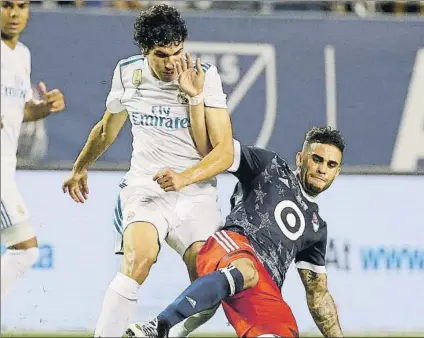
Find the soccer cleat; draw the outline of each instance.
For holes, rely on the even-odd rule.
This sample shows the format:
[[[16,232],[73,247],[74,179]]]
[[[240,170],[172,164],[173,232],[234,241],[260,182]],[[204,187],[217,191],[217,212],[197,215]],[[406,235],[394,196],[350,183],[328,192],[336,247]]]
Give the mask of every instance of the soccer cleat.
[[[168,338],[169,330],[169,325],[167,321],[159,317],[158,317],[153,320],[148,322],[143,322],[131,324],[127,330],[125,334],[129,337],[137,337],[160,338]]]

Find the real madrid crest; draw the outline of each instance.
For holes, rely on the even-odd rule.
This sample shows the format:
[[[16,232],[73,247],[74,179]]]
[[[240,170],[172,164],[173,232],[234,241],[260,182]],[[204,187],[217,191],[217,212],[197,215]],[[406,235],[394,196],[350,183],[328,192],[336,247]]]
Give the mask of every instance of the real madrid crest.
[[[181,104],[188,104],[189,101],[188,98],[187,94],[180,88],[179,87],[179,92],[177,98],[178,102]]]
[[[140,86],[142,82],[142,69],[136,69],[135,71],[134,69],[132,80],[133,85],[136,87]]]

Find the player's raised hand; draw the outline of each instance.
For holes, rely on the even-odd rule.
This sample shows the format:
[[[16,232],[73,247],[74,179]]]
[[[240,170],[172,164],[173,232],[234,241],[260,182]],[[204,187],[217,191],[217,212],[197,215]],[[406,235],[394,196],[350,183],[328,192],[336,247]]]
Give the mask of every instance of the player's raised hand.
[[[68,193],[73,200],[78,203],[84,203],[88,198],[89,191],[87,181],[88,173],[86,169],[80,173],[73,172],[68,179],[66,179],[62,186],[63,193]]]
[[[159,172],[153,177],[153,180],[157,182],[163,190],[167,192],[172,191],[178,191],[182,189],[189,184],[188,180],[185,176],[170,169],[166,169]]]
[[[65,107],[64,95],[63,94],[59,89],[55,89],[48,91],[45,83],[40,81],[39,85],[40,91],[42,95],[43,101],[47,108],[47,110],[51,113],[55,113],[63,110]]]
[[[185,93],[192,97],[194,97],[202,93],[204,85],[205,77],[205,73],[201,66],[201,62],[199,58],[196,61],[196,69],[193,65],[192,59],[190,54],[186,52],[186,61],[182,58],[179,63],[178,61],[175,65],[177,73],[179,86]]]

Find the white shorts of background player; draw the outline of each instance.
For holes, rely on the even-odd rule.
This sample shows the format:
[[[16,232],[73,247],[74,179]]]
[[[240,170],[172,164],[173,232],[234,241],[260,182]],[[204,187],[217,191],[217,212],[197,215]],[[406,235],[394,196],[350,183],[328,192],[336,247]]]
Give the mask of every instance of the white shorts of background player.
[[[14,178],[8,175],[2,177],[1,182],[1,236],[6,248],[28,240],[36,236],[34,230],[29,220],[29,215],[28,210],[15,182]]]

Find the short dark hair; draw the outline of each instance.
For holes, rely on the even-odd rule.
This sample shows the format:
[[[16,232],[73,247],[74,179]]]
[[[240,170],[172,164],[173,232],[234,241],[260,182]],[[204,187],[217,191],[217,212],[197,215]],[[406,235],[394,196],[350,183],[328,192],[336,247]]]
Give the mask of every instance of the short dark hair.
[[[314,127],[306,133],[304,145],[309,145],[313,143],[317,143],[328,144],[335,146],[343,153],[346,145],[344,140],[339,130],[333,128],[328,126],[324,127]]]
[[[188,33],[185,21],[181,17],[180,13],[173,7],[163,4],[153,6],[146,10],[141,12],[134,25],[134,39],[137,46],[145,53],[157,46],[167,46],[172,43],[180,43],[186,40]]]

